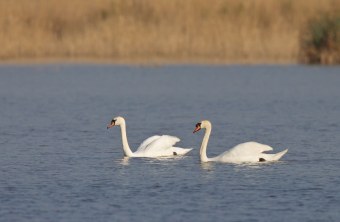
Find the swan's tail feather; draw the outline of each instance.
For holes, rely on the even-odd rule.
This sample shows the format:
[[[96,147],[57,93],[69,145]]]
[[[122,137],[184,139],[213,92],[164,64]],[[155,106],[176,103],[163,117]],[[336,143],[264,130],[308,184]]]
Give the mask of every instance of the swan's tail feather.
[[[272,159],[273,161],[277,161],[278,160],[284,155],[288,152],[288,149],[286,149],[278,153],[274,154],[273,153]]]
[[[184,155],[192,150],[194,148],[186,148],[172,147],[174,148],[174,152],[176,152],[176,155]]]

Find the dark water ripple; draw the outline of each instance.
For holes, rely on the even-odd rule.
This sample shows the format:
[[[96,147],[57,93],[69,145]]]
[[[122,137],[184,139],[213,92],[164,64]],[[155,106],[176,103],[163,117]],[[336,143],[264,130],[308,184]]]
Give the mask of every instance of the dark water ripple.
[[[340,119],[340,68],[336,66],[331,67],[277,66],[167,66],[151,67],[96,65],[0,65],[0,204],[0,221],[323,221],[340,221],[340,193]],[[198,156],[202,134],[192,135],[194,124],[201,119],[211,119],[214,128],[208,149],[208,156],[216,155],[239,143],[253,140],[271,145],[278,151],[289,147],[289,153],[279,163],[249,164],[245,165],[200,163]],[[126,159],[122,157],[119,129],[106,130],[106,125],[111,118],[118,115],[126,116],[130,146],[136,148],[143,139],[154,134],[167,134],[179,136],[181,140],[179,146],[195,148],[188,156],[171,158],[151,159],[144,158]]]

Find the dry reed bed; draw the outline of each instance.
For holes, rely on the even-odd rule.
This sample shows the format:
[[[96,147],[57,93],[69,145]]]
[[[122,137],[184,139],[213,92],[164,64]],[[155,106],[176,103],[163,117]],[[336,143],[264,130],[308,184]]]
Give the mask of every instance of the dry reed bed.
[[[16,59],[67,58],[113,59],[132,61],[155,61],[159,60],[172,61],[238,62],[245,63],[272,62],[297,62],[299,54],[299,43],[300,35],[307,22],[323,13],[332,13],[340,9],[340,1],[336,0],[249,0],[245,1],[231,0],[170,0],[98,0],[94,1],[72,0],[0,0],[0,39],[1,45],[0,60]]]

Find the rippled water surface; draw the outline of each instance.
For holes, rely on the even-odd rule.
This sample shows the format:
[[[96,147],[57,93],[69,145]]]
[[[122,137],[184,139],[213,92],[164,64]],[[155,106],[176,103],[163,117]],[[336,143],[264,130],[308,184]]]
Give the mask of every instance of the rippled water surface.
[[[108,65],[0,65],[0,221],[324,221],[340,221],[340,67],[268,66],[161,66],[151,67]],[[217,155],[239,143],[253,140],[270,145],[278,152],[289,147],[289,151],[279,163],[244,165],[222,164],[201,164],[198,155],[203,132],[192,134],[195,124],[202,119],[209,119],[214,126],[208,148],[208,156]],[[151,159],[145,158],[123,159],[120,131],[117,127],[107,130],[106,126],[113,117],[119,115],[126,117],[129,143],[134,150],[146,138],[155,134],[175,135],[181,138],[180,147],[194,147],[188,156],[164,159]]]

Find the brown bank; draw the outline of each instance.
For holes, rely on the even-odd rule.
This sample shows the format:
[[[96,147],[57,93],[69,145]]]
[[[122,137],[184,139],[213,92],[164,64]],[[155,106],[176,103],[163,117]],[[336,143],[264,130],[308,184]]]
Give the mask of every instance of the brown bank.
[[[150,62],[159,63],[182,62],[217,63],[316,63],[331,64],[340,63],[340,1],[336,0],[249,0],[245,1],[225,0],[215,0],[211,1],[201,0],[162,0],[158,1],[146,0],[99,0],[95,1],[71,0],[0,0],[0,61],[4,62],[8,61],[57,60],[120,62]]]

